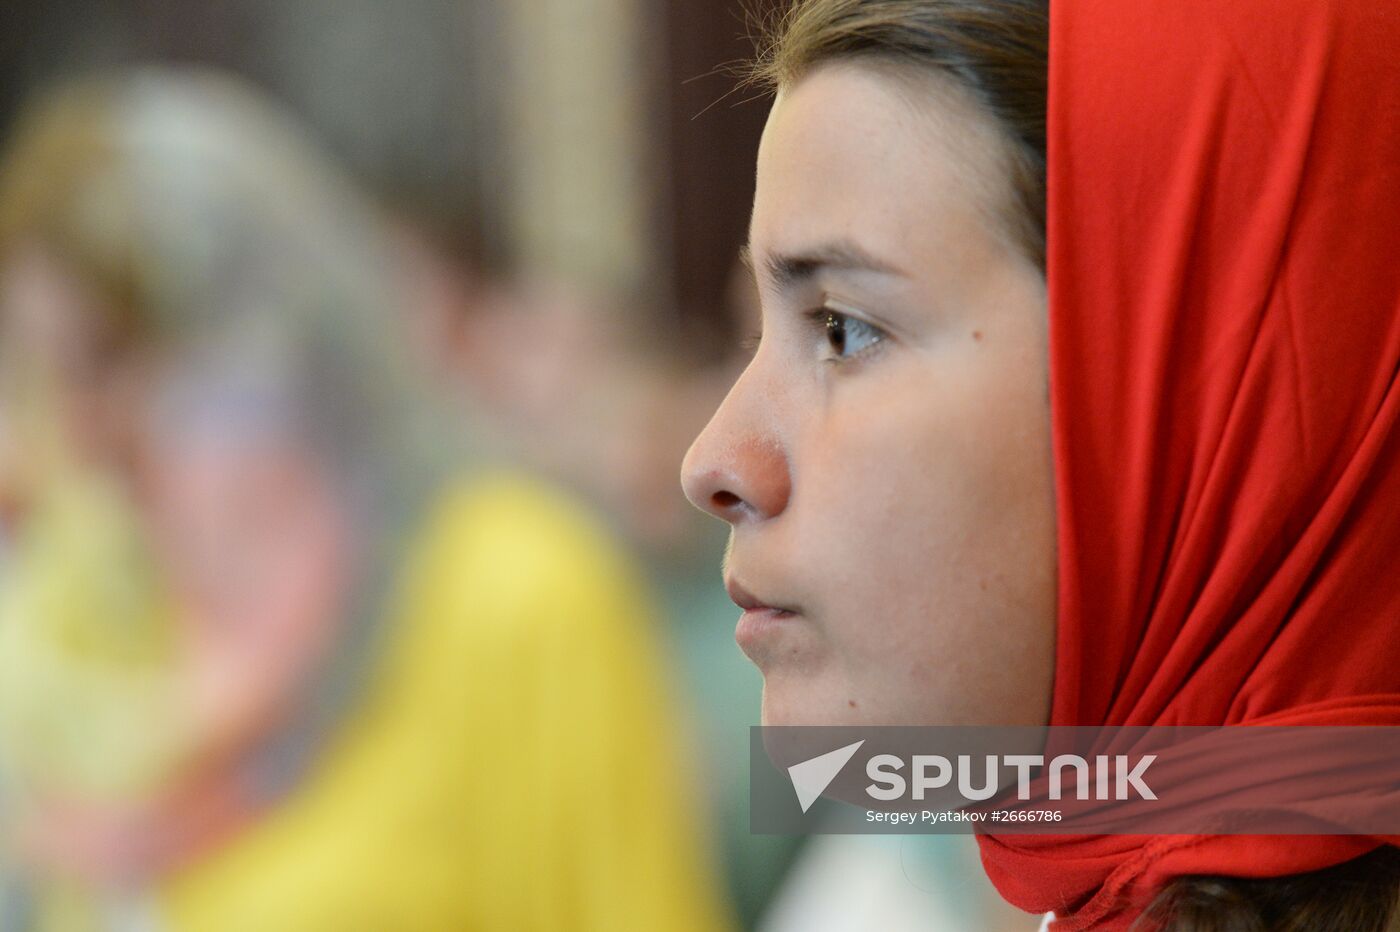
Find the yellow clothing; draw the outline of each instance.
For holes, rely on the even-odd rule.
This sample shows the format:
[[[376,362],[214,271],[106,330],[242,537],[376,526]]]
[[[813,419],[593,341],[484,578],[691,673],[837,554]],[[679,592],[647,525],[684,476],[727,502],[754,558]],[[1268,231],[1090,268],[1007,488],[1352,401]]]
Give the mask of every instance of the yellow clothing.
[[[392,643],[361,707],[294,794],[211,855],[183,870],[160,890],[158,910],[174,932],[346,932],[639,930],[681,932],[730,928],[701,833],[653,623],[632,570],[592,520],[563,496],[525,478],[495,473],[452,490],[439,504],[411,550],[393,614]]]
[[[60,796],[76,796],[99,802],[139,795],[161,779],[185,749],[185,732],[171,670],[175,621],[132,511],[121,491],[97,474],[54,469],[33,504],[14,561],[0,581],[0,767],[1,775]],[[0,846],[4,841],[4,812],[0,812]]]

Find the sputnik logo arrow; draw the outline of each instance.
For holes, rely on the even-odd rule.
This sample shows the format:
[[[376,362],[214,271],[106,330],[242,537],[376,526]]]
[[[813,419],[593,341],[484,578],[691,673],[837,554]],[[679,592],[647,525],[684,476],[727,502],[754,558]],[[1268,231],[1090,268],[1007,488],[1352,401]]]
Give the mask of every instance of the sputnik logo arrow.
[[[788,772],[804,815],[864,743],[863,739],[854,743],[791,766]]]

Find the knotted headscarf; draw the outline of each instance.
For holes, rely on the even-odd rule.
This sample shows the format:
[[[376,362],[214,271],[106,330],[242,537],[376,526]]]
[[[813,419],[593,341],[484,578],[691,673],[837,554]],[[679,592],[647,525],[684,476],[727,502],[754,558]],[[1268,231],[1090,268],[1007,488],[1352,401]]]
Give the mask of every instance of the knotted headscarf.
[[[1059,526],[1058,642],[1052,725],[1400,725],[1400,53],[1400,6],[1368,0],[1073,0],[1052,5],[1048,146],[1048,264],[1052,409]],[[1352,859],[1394,839],[1357,836],[1022,836],[981,837],[984,865],[1003,894],[1022,909],[1057,912],[1056,929],[1127,929],[1143,899],[1176,875],[1267,877],[1317,870]]]

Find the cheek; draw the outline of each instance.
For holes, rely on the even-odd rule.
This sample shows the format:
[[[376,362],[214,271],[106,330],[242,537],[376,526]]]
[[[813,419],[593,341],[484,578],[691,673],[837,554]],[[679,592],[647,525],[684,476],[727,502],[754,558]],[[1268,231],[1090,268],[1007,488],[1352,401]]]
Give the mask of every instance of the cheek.
[[[822,623],[829,640],[846,663],[914,673],[935,659],[946,674],[950,660],[973,663],[990,630],[1007,643],[1042,641],[1045,583],[1053,578],[1053,503],[1048,455],[1049,414],[1035,373],[979,348],[942,354],[937,360],[911,353],[881,360],[837,386],[821,423],[811,434],[809,467],[798,477],[798,492],[813,522],[799,538],[809,541],[808,565],[823,568]]]

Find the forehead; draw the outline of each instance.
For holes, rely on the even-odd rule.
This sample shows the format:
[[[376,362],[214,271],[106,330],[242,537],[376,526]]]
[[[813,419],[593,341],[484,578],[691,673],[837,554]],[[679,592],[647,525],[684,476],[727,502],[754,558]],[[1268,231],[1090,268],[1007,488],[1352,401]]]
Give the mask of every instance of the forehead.
[[[765,128],[758,155],[755,201],[750,233],[754,255],[800,253],[819,242],[847,240],[896,265],[910,269],[967,258],[967,250],[991,246],[1008,182],[1000,157],[1003,145],[992,120],[951,80],[923,70],[855,61],[826,64],[813,69],[778,95]]]

